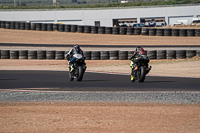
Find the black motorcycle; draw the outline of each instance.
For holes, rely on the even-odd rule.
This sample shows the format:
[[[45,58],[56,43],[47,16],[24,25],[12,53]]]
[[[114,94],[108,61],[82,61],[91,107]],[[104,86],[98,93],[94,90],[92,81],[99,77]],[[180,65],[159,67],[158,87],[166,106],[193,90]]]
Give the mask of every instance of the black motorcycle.
[[[148,62],[150,61],[146,60],[145,59],[143,56],[139,57],[139,60],[135,63],[137,63],[137,66],[134,71],[133,67],[134,68],[132,59],[131,61],[131,65],[130,65],[132,69],[130,70],[132,70],[131,75],[131,81],[134,82],[136,81],[134,80],[139,80],[139,82],[144,82],[146,76],[149,72],[151,69],[151,65],[149,68],[148,66]]]
[[[75,63],[73,64],[74,66],[73,65],[74,70],[71,70],[71,67],[69,67],[69,77],[70,81],[73,81],[75,77],[77,80],[78,81],[82,81],[84,73],[85,73],[86,67],[85,58],[80,54],[78,54],[74,56],[76,59]]]

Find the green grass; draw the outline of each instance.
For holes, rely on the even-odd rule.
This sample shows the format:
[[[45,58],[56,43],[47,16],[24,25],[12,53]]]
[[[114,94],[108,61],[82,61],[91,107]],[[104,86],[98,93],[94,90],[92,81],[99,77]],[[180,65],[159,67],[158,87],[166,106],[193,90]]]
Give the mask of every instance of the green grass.
[[[111,2],[109,5],[107,1],[106,3],[105,1],[100,4],[90,3],[92,4],[70,4],[72,3],[66,4],[60,4],[60,6],[58,7],[54,7],[49,3],[50,4],[45,4],[45,2],[41,3],[38,5],[34,5],[34,3],[30,4],[27,4],[27,6],[20,6],[14,7],[13,4],[7,5],[2,5],[1,4],[0,9],[52,9],[69,8],[99,8],[116,7],[130,7],[147,6],[151,6],[164,5],[168,5],[185,4],[195,4],[199,3],[200,5],[200,0],[169,0],[167,1],[160,1],[142,2],[134,2],[136,3],[131,2],[123,4],[114,2]]]

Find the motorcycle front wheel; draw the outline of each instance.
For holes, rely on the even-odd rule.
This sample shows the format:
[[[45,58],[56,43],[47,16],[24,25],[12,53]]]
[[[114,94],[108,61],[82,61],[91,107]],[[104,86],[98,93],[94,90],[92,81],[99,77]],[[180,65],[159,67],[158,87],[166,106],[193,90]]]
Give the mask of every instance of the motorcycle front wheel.
[[[79,66],[78,69],[77,81],[82,81],[84,70],[83,72],[83,67],[81,66]]]
[[[140,69],[139,72],[140,70],[139,78],[139,82],[144,82],[146,75],[146,70],[144,66],[142,66],[138,69]]]

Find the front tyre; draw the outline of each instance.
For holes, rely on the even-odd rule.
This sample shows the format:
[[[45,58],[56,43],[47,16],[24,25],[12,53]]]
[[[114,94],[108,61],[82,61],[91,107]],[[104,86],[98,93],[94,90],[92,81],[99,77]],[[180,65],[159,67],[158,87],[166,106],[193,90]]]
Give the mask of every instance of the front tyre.
[[[142,66],[138,69],[140,69],[139,82],[144,82],[146,75],[146,70],[144,66]]]
[[[82,66],[79,66],[78,68],[78,72],[77,81],[82,81],[84,71]]]

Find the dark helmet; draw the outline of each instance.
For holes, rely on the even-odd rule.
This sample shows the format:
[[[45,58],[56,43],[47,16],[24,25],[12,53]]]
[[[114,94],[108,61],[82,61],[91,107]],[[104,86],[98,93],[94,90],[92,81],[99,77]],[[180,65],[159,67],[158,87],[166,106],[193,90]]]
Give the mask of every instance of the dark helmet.
[[[136,48],[136,52],[143,51],[145,50],[140,46],[139,46],[137,47]]]
[[[81,50],[79,45],[77,44],[75,45],[74,46],[74,50],[78,53],[80,54]]]
[[[147,54],[145,50],[144,52],[144,49],[142,47],[138,46],[136,49],[136,53],[137,52],[140,54],[146,55]]]

